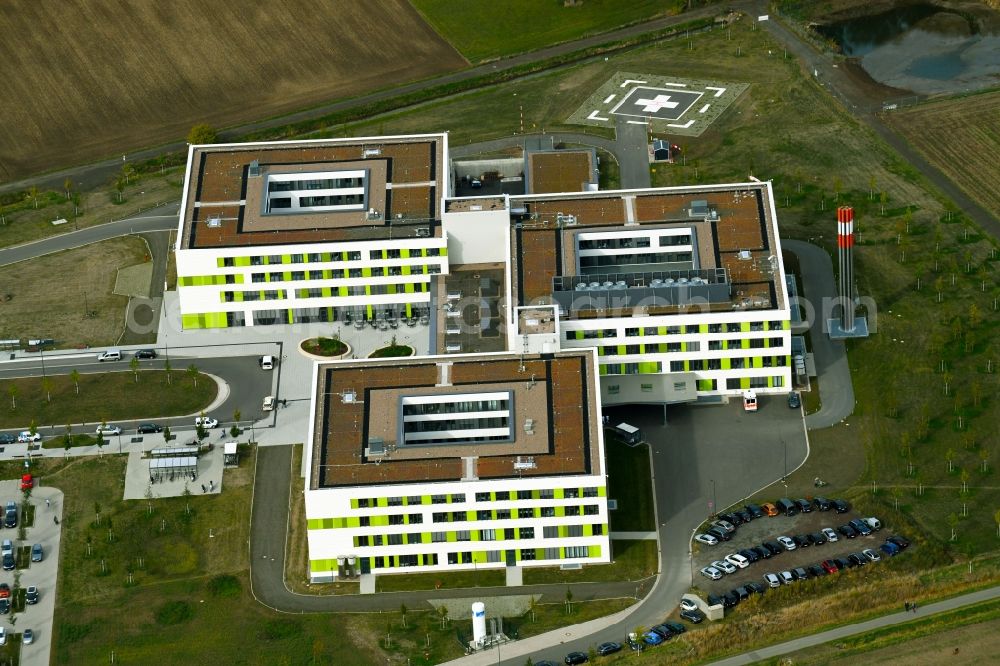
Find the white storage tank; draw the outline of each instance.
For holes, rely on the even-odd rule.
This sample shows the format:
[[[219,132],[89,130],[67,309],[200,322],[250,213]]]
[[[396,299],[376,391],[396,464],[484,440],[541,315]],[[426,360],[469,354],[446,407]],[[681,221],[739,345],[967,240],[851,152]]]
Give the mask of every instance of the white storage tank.
[[[486,625],[485,604],[481,602],[476,602],[471,605],[472,615],[473,640],[475,644],[482,645],[486,637]]]

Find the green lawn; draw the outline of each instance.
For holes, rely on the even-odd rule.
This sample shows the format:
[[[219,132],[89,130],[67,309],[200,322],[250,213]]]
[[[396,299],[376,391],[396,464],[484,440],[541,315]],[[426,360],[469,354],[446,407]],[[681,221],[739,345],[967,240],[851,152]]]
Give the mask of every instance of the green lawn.
[[[577,6],[567,6],[560,0],[510,0],[506,2],[493,2],[478,0],[457,4],[448,0],[411,0],[415,7],[435,29],[472,63],[534,50],[660,16],[679,13],[686,4],[686,0],[636,0],[626,3],[610,0],[586,0]]]
[[[39,377],[4,380],[2,384],[6,403],[0,410],[0,428],[28,427],[33,421],[44,436],[66,434],[66,425],[105,420],[109,423],[124,419],[152,418],[193,414],[210,404],[217,394],[217,386],[211,378],[199,373],[197,382],[186,372],[172,371],[170,381],[163,371],[141,370],[137,377],[122,363],[122,371],[79,375],[79,393],[70,375],[50,375],[47,380]],[[83,431],[77,425],[73,432],[79,435]],[[88,427],[87,434],[94,434]]]
[[[414,353],[413,348],[407,345],[401,345],[395,344],[380,348],[371,353],[369,357],[374,358],[405,357],[410,356]]]
[[[536,584],[626,581],[638,581],[656,574],[658,570],[657,542],[653,540],[613,540],[612,545],[613,563],[605,565],[587,565],[577,570],[562,570],[558,567],[527,567],[523,569],[523,581],[525,585]]]
[[[376,589],[380,592],[444,589],[454,589],[484,587],[493,587],[505,585],[505,573],[503,569],[475,569],[449,572],[383,575],[376,577]]]
[[[605,444],[608,473],[608,498],[617,500],[617,509],[610,512],[610,531],[649,531],[655,529],[649,450],[647,445],[632,447],[623,444],[612,436],[608,436]]]

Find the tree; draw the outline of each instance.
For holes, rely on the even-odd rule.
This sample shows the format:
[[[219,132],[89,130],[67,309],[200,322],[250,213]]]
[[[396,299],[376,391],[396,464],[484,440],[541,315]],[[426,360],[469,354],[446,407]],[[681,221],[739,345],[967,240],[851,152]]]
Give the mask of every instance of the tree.
[[[29,432],[33,439],[37,432],[37,424],[34,418],[30,421],[29,428]]]
[[[73,430],[71,424],[67,423],[65,427],[65,440],[69,447],[72,445],[73,437]]]
[[[16,397],[19,391],[17,386],[14,384],[10,384],[8,387],[8,393],[11,399],[11,410],[16,410]]]
[[[951,473],[954,471],[953,463],[954,453],[953,449],[949,448],[946,452],[945,456],[947,462],[948,472]]]
[[[535,622],[535,615],[537,607],[537,597],[533,595],[529,595],[529,610],[531,617],[532,622]]]
[[[126,184],[129,184],[131,179],[138,175],[134,166],[128,163],[123,165],[121,174],[124,179]]]
[[[41,380],[41,389],[45,392],[47,401],[49,404],[51,401],[52,379],[48,376],[44,376]]]
[[[448,620],[448,611],[446,606],[443,605],[438,608],[438,612],[442,629],[444,629]],[[1000,531],[1000,528],[997,529]]]
[[[33,207],[37,209],[38,205],[38,199],[39,191],[36,186],[31,186],[28,190],[28,194],[31,199],[33,203]]]
[[[94,509],[96,516],[96,525],[100,526],[101,522],[102,506],[99,502],[94,502]]]
[[[869,180],[869,200],[874,200],[874,194],[877,184],[876,177],[872,175]]]
[[[950,540],[953,541],[957,540],[957,533],[956,528],[959,522],[959,519],[956,513],[950,513],[948,520],[949,526],[951,531]]]
[[[401,604],[400,609],[403,627],[404,629],[407,627],[406,622],[406,614],[408,610],[405,604]]]
[[[189,132],[187,139],[188,144],[208,144],[215,143],[218,137],[215,129],[209,125],[204,123],[200,123],[193,126]]]
[[[886,205],[888,197],[885,191],[881,191],[880,194],[880,214],[885,217]]]
[[[597,650],[596,650],[595,646],[591,645],[588,651],[588,659],[590,663],[596,663],[598,656]]]
[[[135,383],[138,383],[139,370],[140,364],[139,359],[133,356],[129,363],[129,366],[134,375],[134,379]]]
[[[171,438],[171,432],[169,427],[164,427],[163,432],[163,436],[166,443],[170,443],[169,442]]]
[[[171,365],[168,358],[163,362],[163,368],[166,375],[167,381],[169,386],[171,383]]]
[[[571,589],[567,588],[565,596],[565,601],[566,613],[569,614],[572,612],[572,608],[573,594]]]
[[[197,421],[196,426],[196,436],[199,441],[205,438],[208,434],[203,424],[205,417],[204,412],[200,412],[200,417]]]
[[[964,495],[968,493],[968,486],[969,474],[968,470],[962,468],[960,476],[962,484],[962,494]]]
[[[103,446],[105,445],[104,434],[103,435],[104,430],[107,426],[106,420],[102,419],[100,427],[97,434],[96,443],[100,456],[104,455],[103,454]]]
[[[985,446],[980,449],[979,454],[981,461],[981,471],[985,474],[988,470],[989,450]]]
[[[120,176],[115,179],[114,183],[114,187],[117,193],[118,197],[118,202],[121,203],[123,202],[123,194],[126,184],[124,177]]]
[[[81,376],[77,369],[73,369],[70,373],[70,380],[74,383],[75,387],[75,391],[78,396],[79,394],[79,384]]]
[[[199,371],[195,364],[191,364],[186,371],[193,381],[195,387],[197,387]]]
[[[64,181],[63,185],[64,189],[65,197],[68,200],[70,200],[74,182],[71,178],[67,177]]]

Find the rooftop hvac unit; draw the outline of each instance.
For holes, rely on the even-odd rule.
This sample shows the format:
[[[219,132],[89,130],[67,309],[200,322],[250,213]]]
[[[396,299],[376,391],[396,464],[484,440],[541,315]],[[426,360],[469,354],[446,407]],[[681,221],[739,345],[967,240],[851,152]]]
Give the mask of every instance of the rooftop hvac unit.
[[[751,252],[748,250],[740,250],[738,254],[738,259],[746,261],[752,258]]]
[[[514,470],[522,470],[535,469],[537,466],[534,457],[526,457],[518,456],[514,463]]]
[[[253,160],[250,164],[248,170],[248,177],[259,177],[261,174],[260,165],[258,160]]]
[[[208,218],[207,223],[208,228],[218,228],[222,226],[222,222],[221,217],[215,216],[217,217],[212,217]]]
[[[430,237],[430,229],[426,228],[427,227],[423,227],[416,230],[416,235],[419,237]]]
[[[367,158],[371,157],[375,157],[381,155],[381,148],[370,148],[363,151],[363,157]]]

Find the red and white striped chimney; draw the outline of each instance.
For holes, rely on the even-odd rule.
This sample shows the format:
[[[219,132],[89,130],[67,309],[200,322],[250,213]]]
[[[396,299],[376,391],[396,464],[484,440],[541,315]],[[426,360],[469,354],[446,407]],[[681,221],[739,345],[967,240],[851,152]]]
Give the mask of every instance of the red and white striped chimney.
[[[837,209],[837,230],[839,261],[839,295],[842,308],[841,321],[841,330],[845,332],[852,332],[855,327],[853,293],[854,295],[853,267],[854,223],[853,208],[849,206],[842,206]]]

